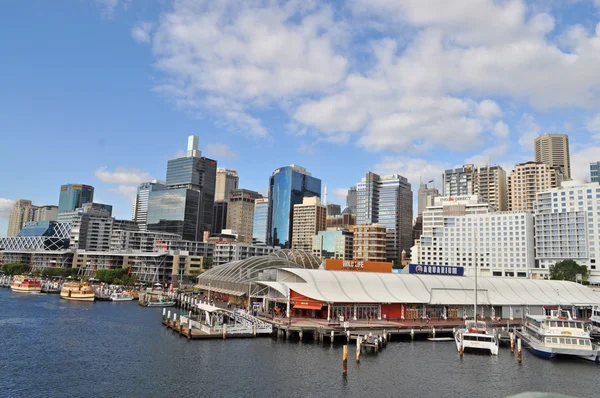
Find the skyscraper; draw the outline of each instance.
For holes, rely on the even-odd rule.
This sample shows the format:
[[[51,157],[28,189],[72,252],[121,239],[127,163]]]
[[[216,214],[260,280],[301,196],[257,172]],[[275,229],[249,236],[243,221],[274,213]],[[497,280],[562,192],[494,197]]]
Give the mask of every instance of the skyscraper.
[[[320,196],[321,192],[321,180],[312,176],[305,168],[293,164],[275,170],[270,178],[269,191],[269,207],[268,230],[267,242],[269,246],[279,246],[283,248],[291,248],[293,220],[293,206],[296,204],[301,204],[304,197]]]
[[[571,180],[570,161],[570,153],[568,135],[564,134],[544,134],[534,139],[535,161],[544,163],[550,166],[559,167],[561,168],[565,180]]]
[[[213,210],[212,233],[215,234],[220,234],[223,229],[227,229],[228,201],[215,201],[213,206]]]
[[[94,187],[89,185],[75,184],[67,184],[61,186],[58,208],[58,212],[59,214],[66,211],[73,211],[78,208],[80,208],[85,203],[89,203],[93,202],[94,192]]]
[[[167,167],[166,189],[150,192],[148,202],[147,229],[151,231],[159,231],[179,234],[184,240],[197,241],[202,240],[205,231],[210,232],[212,223],[217,161],[202,156],[198,148],[198,137],[190,136],[188,140],[188,149],[186,157],[169,160]]]
[[[468,196],[473,194],[473,165],[464,165],[464,167],[445,170],[443,177],[443,196]]]
[[[351,186],[348,190],[348,191],[346,199],[346,208],[351,210],[352,214],[356,214],[357,208],[357,191],[356,186]]]
[[[326,204],[327,210],[327,216],[337,216],[341,214],[341,206],[337,204],[329,203]]]
[[[440,196],[439,191],[435,187],[429,188],[427,184],[421,183],[418,192],[418,212],[417,216],[422,216],[423,212],[428,206],[432,206],[434,202],[434,198]]]
[[[476,167],[473,172],[473,193],[477,195],[483,201],[488,203],[498,210],[501,211],[506,211],[508,207],[507,202],[507,180],[506,173],[501,166],[496,165],[494,166]]]
[[[305,197],[302,204],[295,204],[293,211],[292,244],[292,248],[312,253],[312,245],[313,237],[320,231],[324,231],[326,227],[327,210],[325,206],[320,203],[320,197]]]
[[[155,191],[164,190],[166,186],[164,181],[155,180],[142,183],[138,186],[136,199],[134,207],[134,213],[132,219],[137,222],[141,231],[146,231],[147,218],[148,210],[148,203],[150,192]]]
[[[591,182],[593,182],[600,183],[600,161],[596,161],[598,162],[591,162],[590,165],[590,172]]]
[[[23,226],[24,222],[30,221],[30,215],[29,215],[32,205],[32,201],[23,199],[19,199],[15,201],[15,202],[9,216],[8,229],[6,237],[14,237],[18,235]]]
[[[263,198],[261,199],[256,199],[255,204],[254,214],[253,229],[253,243],[262,244],[266,244],[267,240],[268,219],[269,211],[269,202],[268,198]]]
[[[385,226],[387,230],[386,245],[386,256],[391,261],[401,259],[402,250],[409,252],[412,245],[412,234],[413,206],[411,185],[405,177],[398,175],[380,176],[370,172],[357,184],[358,201],[357,206],[357,225],[376,224]]]
[[[215,201],[219,201],[228,200],[230,192],[234,190],[238,189],[239,181],[239,177],[237,171],[222,168],[218,168],[216,172],[216,180],[215,197]]]
[[[253,230],[255,203],[256,199],[262,198],[262,195],[254,191],[243,189],[237,189],[230,192],[227,214],[227,229],[231,229],[237,233],[239,242],[252,243],[253,237]]]
[[[532,161],[516,165],[508,178],[508,211],[524,211],[533,212],[537,193],[546,191],[553,188],[560,187],[563,175],[560,167],[556,167],[550,166],[544,163]]]

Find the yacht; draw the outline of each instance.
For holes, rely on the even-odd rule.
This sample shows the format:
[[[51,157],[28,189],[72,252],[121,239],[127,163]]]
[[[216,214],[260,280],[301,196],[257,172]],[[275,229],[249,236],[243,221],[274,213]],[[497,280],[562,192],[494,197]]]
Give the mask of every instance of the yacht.
[[[69,282],[63,285],[59,296],[63,299],[75,301],[88,301],[93,302],[95,299],[95,293],[94,289],[90,286],[86,284],[77,282]]]
[[[551,310],[550,316],[542,315],[528,315],[522,325],[522,331],[517,331],[517,336],[521,338],[526,348],[536,355],[545,358],[553,358],[559,356],[566,356],[577,357],[596,362],[600,362],[600,348],[592,343],[590,335],[586,329],[585,322],[572,319],[569,310]]]
[[[12,281],[10,286],[12,291],[22,293],[40,293],[42,288],[40,281],[30,277],[26,276],[19,275],[14,277]]]
[[[115,302],[130,301],[134,300],[134,296],[126,292],[122,292],[118,293],[117,292],[113,292],[110,296],[110,300]]]
[[[473,352],[488,353],[494,355],[498,355],[498,350],[499,344],[497,336],[490,332],[485,322],[472,320],[467,320],[465,323],[465,327],[460,329],[455,332],[455,342],[459,351],[460,351],[461,340],[464,352]]]

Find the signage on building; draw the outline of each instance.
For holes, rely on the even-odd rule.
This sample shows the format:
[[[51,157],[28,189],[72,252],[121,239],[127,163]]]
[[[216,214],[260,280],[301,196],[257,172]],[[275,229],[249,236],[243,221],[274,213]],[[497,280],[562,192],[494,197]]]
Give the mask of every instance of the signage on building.
[[[363,261],[347,260],[343,260],[342,267],[345,268],[359,268],[364,269],[364,263]]]
[[[451,196],[449,197],[443,197],[439,198],[440,202],[448,202],[463,201],[467,201],[471,199],[471,197],[469,196],[461,196],[453,197],[455,196]]]
[[[325,263],[325,269],[333,271],[346,271],[369,272],[377,272],[392,273],[392,262],[382,262],[355,260],[327,259]]]
[[[440,275],[463,276],[464,274],[464,268],[462,267],[434,265],[408,264],[410,274],[436,275]]]

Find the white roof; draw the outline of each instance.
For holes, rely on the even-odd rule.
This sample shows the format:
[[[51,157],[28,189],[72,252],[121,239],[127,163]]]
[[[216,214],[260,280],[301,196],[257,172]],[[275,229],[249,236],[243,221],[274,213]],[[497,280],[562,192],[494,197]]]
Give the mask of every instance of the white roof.
[[[475,300],[474,287],[474,278],[467,277],[382,273],[297,269],[281,269],[279,280],[282,284],[300,294],[319,301],[343,303],[414,303],[454,305],[473,305]],[[571,282],[494,277],[492,278],[478,277],[478,303],[485,305],[577,305],[585,306],[600,304],[600,296],[585,286]]]

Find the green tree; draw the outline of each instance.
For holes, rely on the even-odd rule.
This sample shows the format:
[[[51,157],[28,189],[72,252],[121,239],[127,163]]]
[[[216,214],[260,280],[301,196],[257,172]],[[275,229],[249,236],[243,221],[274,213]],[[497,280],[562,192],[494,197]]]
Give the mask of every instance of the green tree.
[[[117,269],[105,269],[97,270],[96,273],[95,278],[102,282],[110,284],[128,282],[128,280],[124,281],[123,278],[128,278],[127,269],[119,268]]]
[[[5,273],[14,276],[14,275],[18,275],[26,273],[29,268],[29,265],[25,263],[7,263],[2,266],[1,270]]]
[[[580,265],[575,261],[570,259],[571,260],[565,260],[558,262],[550,267],[550,279],[555,280],[564,280],[576,282],[576,274],[581,274],[583,279],[584,280],[588,278],[589,272],[586,266]]]

